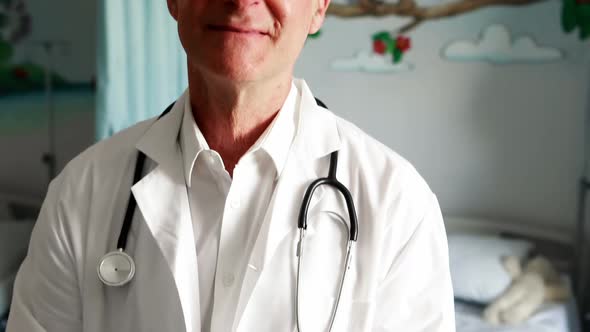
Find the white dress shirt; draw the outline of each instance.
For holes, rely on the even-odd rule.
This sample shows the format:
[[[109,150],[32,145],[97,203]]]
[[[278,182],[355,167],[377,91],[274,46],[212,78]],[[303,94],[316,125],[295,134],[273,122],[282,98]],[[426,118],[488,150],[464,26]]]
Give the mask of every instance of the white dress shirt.
[[[250,253],[266,212],[278,178],[284,166],[297,128],[298,108],[300,93],[293,83],[290,92],[283,106],[273,121],[257,141],[238,162],[234,170],[233,179],[226,170],[219,153],[210,149],[202,133],[195,123],[189,97],[185,98],[184,113],[181,128],[180,141],[182,152],[197,254],[200,306],[203,331],[229,331],[233,323],[242,283]]]

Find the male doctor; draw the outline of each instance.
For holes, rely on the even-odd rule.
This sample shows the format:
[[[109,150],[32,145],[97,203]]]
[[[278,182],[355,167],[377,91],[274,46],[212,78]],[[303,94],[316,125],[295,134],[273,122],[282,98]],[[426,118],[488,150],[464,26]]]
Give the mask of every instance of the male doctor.
[[[339,331],[453,332],[454,314],[445,231],[437,199],[411,164],[349,123],[317,105],[305,81],[292,78],[294,65],[308,34],[316,32],[322,24],[330,0],[167,0],[169,11],[178,24],[179,37],[188,56],[189,87],[166,115],[142,122],[90,148],[68,164],[51,185],[31,239],[29,251],[16,280],[7,332],[214,331],[274,332],[299,331]],[[309,208],[307,234],[297,289],[297,216],[307,186],[314,180],[328,175],[330,156],[335,150],[340,154],[336,178],[350,190],[359,219],[358,237],[339,299],[338,294],[347,248],[349,218],[343,198],[330,187],[322,186],[315,192]],[[96,273],[102,255],[115,249],[130,195],[138,202],[125,250],[137,265],[132,281],[118,288],[103,284]],[[134,169],[139,151],[148,156],[139,181],[133,185]]]

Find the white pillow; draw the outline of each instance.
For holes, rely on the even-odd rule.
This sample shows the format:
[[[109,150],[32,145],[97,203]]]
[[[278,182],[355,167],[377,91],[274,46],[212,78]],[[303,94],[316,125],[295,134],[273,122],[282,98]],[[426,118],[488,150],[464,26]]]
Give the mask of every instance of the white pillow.
[[[502,256],[515,256],[524,258],[533,246],[530,242],[522,240],[507,239],[489,235],[459,234],[448,235],[450,267],[455,298],[478,303],[489,303],[502,293],[511,283],[511,278],[502,264]]]

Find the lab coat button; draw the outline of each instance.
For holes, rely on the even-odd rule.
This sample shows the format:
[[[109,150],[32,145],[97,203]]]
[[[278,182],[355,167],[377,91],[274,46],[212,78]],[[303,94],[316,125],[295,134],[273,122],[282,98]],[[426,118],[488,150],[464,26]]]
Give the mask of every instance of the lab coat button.
[[[232,286],[235,280],[235,278],[233,274],[231,273],[226,273],[223,278],[223,282],[224,286],[228,287]]]

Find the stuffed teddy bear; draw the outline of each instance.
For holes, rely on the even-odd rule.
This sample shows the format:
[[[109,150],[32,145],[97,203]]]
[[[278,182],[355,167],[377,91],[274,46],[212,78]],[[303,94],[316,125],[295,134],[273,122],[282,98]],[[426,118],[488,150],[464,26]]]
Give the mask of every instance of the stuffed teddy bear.
[[[503,257],[503,265],[512,278],[512,283],[505,291],[484,310],[483,316],[486,321],[494,325],[506,324],[511,325],[519,324],[525,321],[538,309],[545,303],[564,301],[570,297],[569,289],[560,277],[560,275],[546,258],[538,256],[529,260],[525,263],[521,263],[520,258],[513,256]]]

